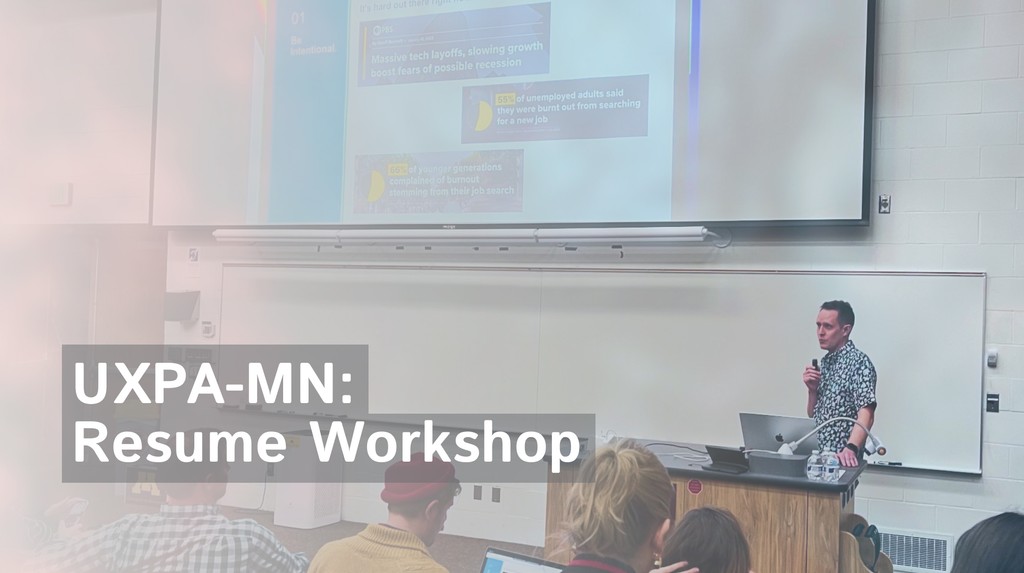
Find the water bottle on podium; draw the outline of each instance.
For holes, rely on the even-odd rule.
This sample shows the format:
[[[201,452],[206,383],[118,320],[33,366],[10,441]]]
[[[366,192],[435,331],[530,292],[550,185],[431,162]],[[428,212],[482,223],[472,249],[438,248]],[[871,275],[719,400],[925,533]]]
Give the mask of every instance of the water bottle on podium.
[[[841,470],[841,465],[838,456],[835,452],[828,451],[825,455],[824,468],[824,481],[831,482],[838,482]]]
[[[815,481],[819,481],[822,479],[823,471],[823,466],[821,454],[819,450],[814,450],[807,460],[806,472],[808,479]]]

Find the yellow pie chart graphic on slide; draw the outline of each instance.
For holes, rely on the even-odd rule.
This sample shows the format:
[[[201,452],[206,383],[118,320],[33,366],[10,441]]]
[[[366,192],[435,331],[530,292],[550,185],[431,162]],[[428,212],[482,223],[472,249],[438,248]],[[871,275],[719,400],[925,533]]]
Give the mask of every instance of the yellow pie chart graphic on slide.
[[[383,196],[385,189],[385,179],[381,172],[377,170],[372,170],[371,175],[370,188],[367,197],[367,202],[374,202],[378,200]]]
[[[479,132],[488,128],[491,124],[493,116],[493,111],[491,106],[485,101],[480,101],[479,104],[477,122],[476,121],[475,131]]]

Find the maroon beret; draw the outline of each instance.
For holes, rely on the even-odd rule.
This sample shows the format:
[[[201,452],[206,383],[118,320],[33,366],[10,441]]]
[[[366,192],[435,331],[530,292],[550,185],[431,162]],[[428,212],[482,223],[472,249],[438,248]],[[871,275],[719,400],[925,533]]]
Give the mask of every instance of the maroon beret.
[[[389,467],[385,472],[385,485],[380,495],[381,499],[387,503],[401,503],[412,502],[432,498],[451,484],[456,483],[454,464],[436,459],[426,461],[422,452],[418,452],[412,455],[409,462],[398,462]]]

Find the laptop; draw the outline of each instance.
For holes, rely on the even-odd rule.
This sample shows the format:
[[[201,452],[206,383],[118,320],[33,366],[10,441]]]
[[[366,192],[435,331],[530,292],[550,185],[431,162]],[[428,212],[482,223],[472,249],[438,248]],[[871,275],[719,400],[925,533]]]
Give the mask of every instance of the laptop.
[[[740,413],[740,422],[745,448],[749,450],[764,450],[776,452],[782,444],[798,440],[814,430],[815,426],[813,419],[807,418],[751,413]],[[808,455],[814,450],[819,449],[817,433],[814,433],[800,444],[794,453],[802,455]]]
[[[565,566],[552,562],[530,556],[490,547],[486,551],[480,573],[560,573]]]
[[[749,471],[749,463],[742,449],[736,448],[728,448],[709,445],[704,447],[711,459],[711,463],[702,465],[702,469],[731,474],[740,474]]]

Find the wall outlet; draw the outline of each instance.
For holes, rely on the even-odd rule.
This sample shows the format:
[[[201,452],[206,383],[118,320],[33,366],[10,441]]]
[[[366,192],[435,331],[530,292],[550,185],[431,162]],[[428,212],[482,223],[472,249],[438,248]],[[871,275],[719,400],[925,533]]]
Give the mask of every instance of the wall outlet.
[[[878,196],[878,210],[879,214],[887,214],[891,213],[891,195],[883,194]]]
[[[1000,410],[1000,398],[999,394],[987,394],[986,399],[986,411],[992,413],[998,413]]]
[[[67,183],[59,183],[52,186],[49,191],[48,201],[50,206],[55,207],[63,207],[72,205],[73,191],[73,183],[69,182]]]

